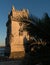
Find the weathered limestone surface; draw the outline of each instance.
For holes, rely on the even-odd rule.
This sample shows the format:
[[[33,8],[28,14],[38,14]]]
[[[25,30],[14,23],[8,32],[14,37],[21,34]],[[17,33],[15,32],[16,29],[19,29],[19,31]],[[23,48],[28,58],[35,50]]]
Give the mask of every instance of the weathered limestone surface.
[[[24,46],[24,38],[27,37],[25,38],[29,39],[29,36],[27,30],[25,30],[23,29],[25,25],[23,21],[22,23],[21,21],[24,16],[24,18],[28,18],[28,14],[29,14],[27,10],[24,9],[20,11],[15,10],[14,6],[13,8],[12,6],[12,10],[8,17],[8,21],[6,25],[7,27],[7,31],[6,44],[6,53],[9,53],[10,51],[10,57],[13,56],[14,57],[16,52],[17,54],[16,55],[19,56],[21,54],[22,55],[20,52],[24,53],[23,54],[23,57],[25,53]],[[18,54],[19,51],[19,55]]]

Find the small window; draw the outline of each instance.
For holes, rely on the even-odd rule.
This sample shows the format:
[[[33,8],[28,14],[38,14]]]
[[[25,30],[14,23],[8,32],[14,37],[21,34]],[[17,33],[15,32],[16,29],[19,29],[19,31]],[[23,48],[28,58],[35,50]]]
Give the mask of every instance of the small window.
[[[19,31],[19,35],[23,35],[23,30],[20,29]]]

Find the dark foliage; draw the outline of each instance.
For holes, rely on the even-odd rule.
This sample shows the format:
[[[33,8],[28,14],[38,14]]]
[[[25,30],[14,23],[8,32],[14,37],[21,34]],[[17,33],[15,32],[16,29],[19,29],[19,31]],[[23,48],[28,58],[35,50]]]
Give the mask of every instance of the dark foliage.
[[[30,36],[34,37],[34,39],[32,40],[30,39],[30,41],[28,41],[27,45],[25,46],[25,49],[26,49],[26,55],[25,58],[23,62],[24,62],[24,65],[36,65],[37,63],[38,65],[50,65],[50,18],[47,13],[45,13],[42,19],[35,18],[33,16],[30,17],[30,19],[32,22],[35,23],[36,25],[33,24],[32,23],[28,25],[29,28],[28,30],[30,35]],[[36,41],[34,39],[36,39]],[[40,42],[40,44],[38,44]],[[42,44],[41,41],[42,41]],[[38,42],[38,41],[40,41]],[[35,43],[35,44],[34,43]],[[44,43],[44,44],[43,43]],[[46,43],[46,44],[45,43]],[[27,48],[26,48],[27,47]]]

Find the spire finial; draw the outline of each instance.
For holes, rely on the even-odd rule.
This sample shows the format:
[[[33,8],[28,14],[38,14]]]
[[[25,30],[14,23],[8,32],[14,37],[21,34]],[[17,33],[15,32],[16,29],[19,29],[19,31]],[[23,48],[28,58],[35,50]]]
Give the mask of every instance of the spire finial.
[[[15,10],[14,4],[12,7],[12,10]]]

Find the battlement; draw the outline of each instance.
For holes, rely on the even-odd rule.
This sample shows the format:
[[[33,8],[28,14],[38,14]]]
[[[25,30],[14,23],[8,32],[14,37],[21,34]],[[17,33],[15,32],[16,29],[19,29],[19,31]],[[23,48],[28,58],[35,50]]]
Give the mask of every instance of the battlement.
[[[9,13],[9,17],[10,16],[12,20],[15,19],[19,19],[20,20],[22,18],[28,18],[29,14],[29,11],[26,9],[18,10],[17,11],[13,5],[10,15]]]

